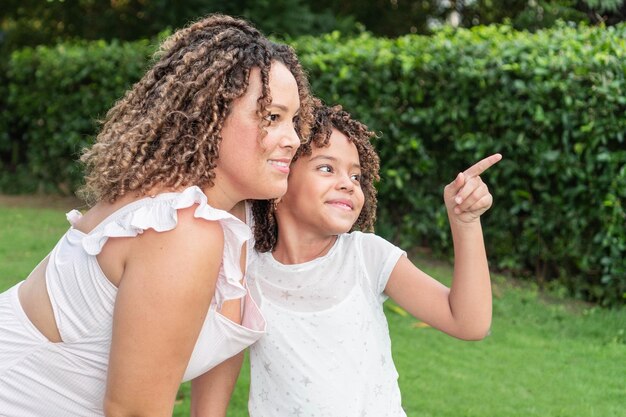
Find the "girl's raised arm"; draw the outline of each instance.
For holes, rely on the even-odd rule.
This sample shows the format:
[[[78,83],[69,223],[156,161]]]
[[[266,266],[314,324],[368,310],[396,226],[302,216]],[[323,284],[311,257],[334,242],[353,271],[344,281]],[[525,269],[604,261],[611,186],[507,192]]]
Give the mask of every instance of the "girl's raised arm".
[[[436,328],[461,339],[476,340],[484,338],[488,333],[491,324],[492,306],[490,276],[480,220],[480,216],[492,205],[492,197],[480,174],[503,158],[500,154],[494,154],[482,160],[457,176],[454,181],[444,188],[444,199],[448,214],[453,240],[455,257],[453,282],[449,289],[416,267],[404,256],[400,258],[390,276],[384,292],[414,316]]]

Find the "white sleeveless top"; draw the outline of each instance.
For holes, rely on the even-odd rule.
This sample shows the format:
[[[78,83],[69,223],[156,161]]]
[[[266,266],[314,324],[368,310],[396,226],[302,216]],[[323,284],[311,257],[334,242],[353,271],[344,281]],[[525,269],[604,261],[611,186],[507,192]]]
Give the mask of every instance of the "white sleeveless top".
[[[250,348],[251,382],[249,397],[249,413],[251,417],[284,416],[354,417],[368,416],[383,417],[407,417],[401,406],[401,395],[397,381],[398,375],[392,359],[389,332],[382,305],[387,296],[383,292],[391,273],[403,251],[382,238],[370,233],[353,232],[339,235],[336,242],[326,255],[308,262],[292,265],[280,264],[271,254],[249,251],[248,278],[251,292],[268,322],[267,334]]]
[[[250,236],[250,228],[229,213],[208,206],[206,197],[199,187],[193,186],[179,193],[165,193],[135,201],[117,210],[87,234],[71,227],[60,240],[50,254],[46,272],[46,281],[49,295],[62,343],[50,343],[30,322],[21,307],[17,294],[20,283],[0,296],[0,416],[101,416],[112,331],[112,318],[117,289],[105,276],[99,266],[96,257],[110,237],[134,237],[149,228],[159,232],[175,229],[177,222],[177,210],[197,205],[194,217],[220,222],[224,233],[224,255],[218,278],[214,297],[184,375],[183,382],[195,378],[258,340],[265,332],[265,321],[241,281],[240,257],[242,245]],[[217,310],[224,301],[244,297],[242,325],[237,324],[222,316]],[[66,215],[72,224],[82,215],[75,210]]]

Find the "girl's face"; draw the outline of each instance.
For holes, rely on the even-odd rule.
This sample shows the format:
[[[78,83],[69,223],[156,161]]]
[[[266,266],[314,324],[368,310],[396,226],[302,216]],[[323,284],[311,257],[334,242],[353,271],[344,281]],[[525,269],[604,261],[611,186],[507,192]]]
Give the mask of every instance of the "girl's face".
[[[270,123],[265,129],[267,133],[264,137],[259,126],[261,122],[257,114],[257,101],[263,92],[259,68],[253,68],[250,73],[248,88],[243,96],[233,101],[230,114],[226,119],[221,132],[222,140],[215,172],[215,187],[209,191],[213,194],[212,204],[223,201],[233,204],[246,199],[268,199],[280,197],[286,192],[290,163],[301,141],[296,133],[294,121],[300,106],[299,93],[296,81],[291,72],[281,63],[273,62],[269,74],[269,85],[272,101],[268,108],[270,115],[268,119]]]
[[[361,170],[357,148],[346,136],[334,128],[328,146],[321,148],[313,147],[311,155],[301,157],[292,165],[288,190],[278,205],[276,213],[280,228],[296,225],[301,232],[311,232],[322,236],[335,235],[350,231],[358,218],[364,203],[364,195],[360,185]]]

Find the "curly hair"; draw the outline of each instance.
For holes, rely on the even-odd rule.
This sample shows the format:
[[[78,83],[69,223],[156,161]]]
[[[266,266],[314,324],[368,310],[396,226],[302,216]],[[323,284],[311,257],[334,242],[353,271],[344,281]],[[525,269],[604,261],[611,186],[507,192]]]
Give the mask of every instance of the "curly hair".
[[[377,200],[377,191],[374,184],[380,179],[379,174],[380,165],[379,158],[370,141],[375,136],[374,132],[368,130],[367,126],[352,118],[350,114],[339,105],[331,107],[323,105],[319,100],[315,99],[313,111],[314,120],[310,133],[309,141],[299,147],[291,163],[296,161],[299,157],[311,155],[313,147],[320,148],[329,146],[332,130],[336,129],[345,135],[357,148],[361,170],[361,178],[360,185],[364,195],[364,204],[360,214],[351,230],[373,231],[376,218]],[[266,252],[271,251],[275,248],[278,236],[278,227],[275,216],[275,200],[257,200],[252,203],[252,211],[254,222],[255,249],[260,252]]]
[[[271,42],[247,21],[215,13],[176,32],[163,42],[155,57],[156,61],[152,67],[108,112],[93,146],[83,151],[81,159],[86,169],[85,184],[79,192],[87,200],[113,202],[129,192],[137,192],[143,196],[156,187],[171,189],[194,185],[204,188],[213,186],[221,139],[221,130],[235,100],[245,94],[249,83],[249,74],[253,67],[259,68],[262,84],[262,93],[258,101],[257,113],[261,135],[265,134],[271,101],[271,93],[268,85],[270,68],[273,62],[280,62],[288,68],[296,80],[301,105],[296,127],[301,138],[308,136],[312,121],[311,100],[308,81],[292,47]]]

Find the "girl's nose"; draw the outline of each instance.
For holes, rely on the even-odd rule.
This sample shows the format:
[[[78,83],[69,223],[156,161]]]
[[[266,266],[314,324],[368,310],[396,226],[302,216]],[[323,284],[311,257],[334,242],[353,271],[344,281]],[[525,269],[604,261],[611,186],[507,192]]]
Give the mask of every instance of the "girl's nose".
[[[354,183],[353,183],[349,174],[342,174],[338,180],[338,186],[340,190],[353,191],[354,189]]]

